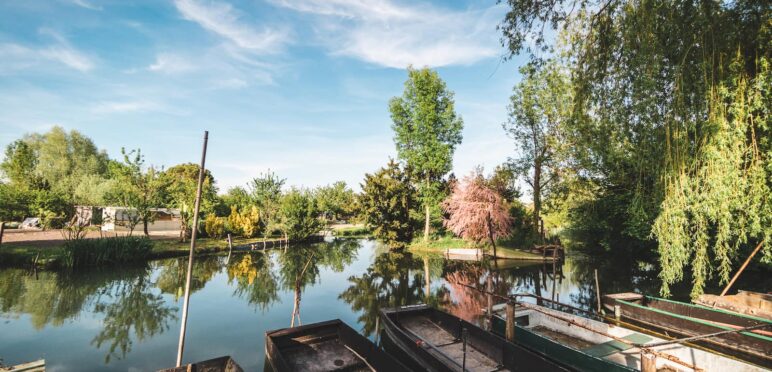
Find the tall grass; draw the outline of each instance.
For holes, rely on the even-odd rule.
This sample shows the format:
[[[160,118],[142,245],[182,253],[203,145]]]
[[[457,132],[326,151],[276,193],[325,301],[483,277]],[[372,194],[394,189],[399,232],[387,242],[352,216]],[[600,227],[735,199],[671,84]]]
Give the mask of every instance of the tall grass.
[[[64,267],[79,267],[109,265],[141,261],[146,259],[149,255],[153,247],[153,243],[148,237],[121,236],[123,237],[115,237],[92,239],[83,239],[67,241],[64,246],[64,254],[61,261]]]

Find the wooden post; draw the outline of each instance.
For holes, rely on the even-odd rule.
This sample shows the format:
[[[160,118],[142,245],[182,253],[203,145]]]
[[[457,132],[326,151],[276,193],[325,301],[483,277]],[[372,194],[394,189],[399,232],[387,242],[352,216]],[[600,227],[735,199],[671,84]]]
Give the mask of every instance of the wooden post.
[[[739,276],[744,270],[749,263],[762,246],[764,242],[763,239],[757,246],[738,271],[727,285],[720,295],[720,296],[724,296]]]
[[[514,342],[515,338],[515,325],[516,321],[515,316],[515,307],[516,305],[514,301],[509,301],[506,305],[506,331],[505,333],[507,341]]]
[[[0,245],[2,244],[2,240],[4,231],[4,222],[0,222]]]
[[[232,242],[231,235],[229,232],[227,235],[227,240],[229,248],[229,251],[226,263],[229,263],[231,257],[232,249]]]
[[[198,216],[200,209],[200,202],[202,190],[202,186],[205,174],[205,163],[208,138],[208,131],[205,131],[201,161],[200,165],[193,219],[193,225],[190,248],[185,287],[181,325],[176,364],[177,368],[181,366],[182,359],[183,355],[186,330],[186,326],[190,295],[190,289],[193,265],[193,262],[198,223]]]
[[[657,372],[656,363],[656,355],[650,353],[645,350],[641,350],[641,372]]]
[[[621,306],[619,305],[614,305],[614,315],[617,320],[620,320],[621,316]]]
[[[492,331],[493,307],[493,295],[492,297],[493,290],[492,277],[492,273],[489,269],[486,281],[486,292],[488,292],[486,297],[487,303],[487,309],[488,331]]]
[[[595,269],[594,272],[595,281],[595,285],[597,301],[597,309],[598,313],[600,313],[602,309],[601,305],[601,301],[599,283],[597,269]]]

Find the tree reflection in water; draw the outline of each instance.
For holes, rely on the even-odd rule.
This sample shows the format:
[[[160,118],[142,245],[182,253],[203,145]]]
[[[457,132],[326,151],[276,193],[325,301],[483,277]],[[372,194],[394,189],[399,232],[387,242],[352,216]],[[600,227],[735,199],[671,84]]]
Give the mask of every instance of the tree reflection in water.
[[[271,304],[278,301],[278,279],[273,270],[273,264],[270,258],[267,254],[260,252],[249,252],[239,255],[234,255],[227,265],[227,272],[229,284],[235,283],[234,295],[247,300],[250,304],[263,311],[269,308]]]
[[[154,262],[160,271],[157,281],[157,286],[163,293],[170,294],[174,296],[175,301],[179,300],[184,294],[187,270],[188,257],[181,257]],[[218,273],[223,269],[223,256],[208,255],[195,257],[191,279],[190,293],[193,294],[201,289]]]

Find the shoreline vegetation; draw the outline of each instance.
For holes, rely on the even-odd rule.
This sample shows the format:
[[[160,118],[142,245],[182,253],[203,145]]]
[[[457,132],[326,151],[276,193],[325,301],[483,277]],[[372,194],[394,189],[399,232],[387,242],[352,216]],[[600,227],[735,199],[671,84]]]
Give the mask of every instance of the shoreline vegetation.
[[[415,253],[424,253],[444,255],[448,249],[463,248],[481,249],[486,256],[492,256],[492,248],[484,244],[474,244],[457,237],[442,237],[435,240],[424,241],[420,238],[415,240],[408,246],[408,250]],[[496,259],[501,259],[541,261],[546,259],[541,256],[513,246],[507,242],[499,241],[497,245]],[[553,258],[547,257],[546,261]]]

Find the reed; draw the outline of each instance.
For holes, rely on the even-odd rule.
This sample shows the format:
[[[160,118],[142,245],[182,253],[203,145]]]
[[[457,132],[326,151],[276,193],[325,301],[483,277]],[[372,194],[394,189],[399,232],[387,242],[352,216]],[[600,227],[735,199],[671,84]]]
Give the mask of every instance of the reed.
[[[153,247],[153,243],[149,238],[145,237],[124,236],[122,237],[112,237],[104,238],[71,240],[66,242],[64,246],[64,253],[61,261],[64,267],[78,267],[110,265],[141,261],[147,259]]]

